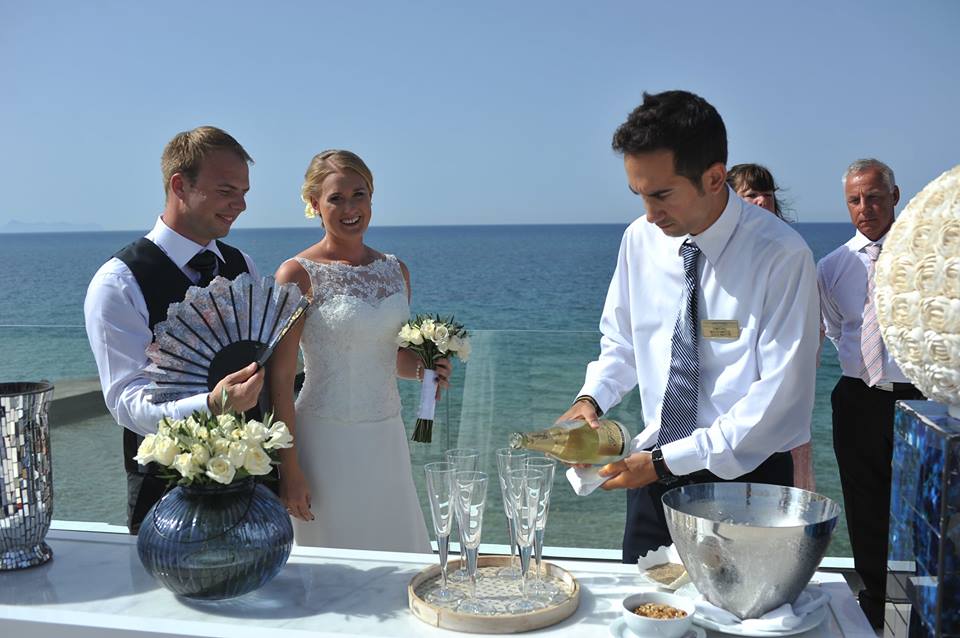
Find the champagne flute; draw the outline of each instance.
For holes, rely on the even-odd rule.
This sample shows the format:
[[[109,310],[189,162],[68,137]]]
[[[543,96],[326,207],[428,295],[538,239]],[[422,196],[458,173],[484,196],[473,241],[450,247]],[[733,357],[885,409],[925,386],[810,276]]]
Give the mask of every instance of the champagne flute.
[[[516,539],[521,566],[520,591],[521,599],[510,604],[507,609],[515,613],[525,613],[545,607],[544,602],[528,599],[526,586],[532,547],[535,534],[538,510],[542,492],[544,475],[540,470],[534,469],[509,470],[506,476],[508,495],[513,513]]]
[[[455,448],[444,451],[445,460],[455,465],[457,471],[475,471],[478,469],[479,457],[479,450],[472,448]],[[458,535],[460,551],[460,567],[448,576],[451,582],[461,583],[467,581],[469,577],[464,562],[464,543],[462,529],[460,529],[458,524]]]
[[[478,615],[485,615],[495,613],[495,607],[476,597],[477,564],[487,486],[487,475],[482,472],[456,472],[455,479],[455,499],[457,520],[462,534],[463,550],[466,560],[469,582],[469,595],[457,605],[458,612]]]
[[[516,530],[510,500],[507,494],[506,476],[509,471],[521,469],[528,454],[524,451],[511,448],[501,448],[496,450],[498,473],[502,499],[507,522],[508,543],[510,548],[510,558],[509,565],[499,570],[497,575],[506,578],[521,578],[521,573],[518,568],[514,566],[514,559],[516,543]]]
[[[542,563],[543,541],[548,514],[552,489],[556,468],[556,460],[544,457],[528,457],[525,461],[525,468],[540,470],[544,475],[543,489],[538,507],[536,526],[534,538],[534,552],[536,568],[536,578],[529,588],[530,593],[535,597],[549,600],[559,592],[556,586],[542,578]]]
[[[447,577],[447,562],[450,536],[452,529],[455,506],[454,501],[454,477],[457,470],[454,464],[447,462],[433,462],[424,466],[430,509],[436,537],[441,568],[441,587],[428,593],[426,597],[429,602],[443,604],[463,599],[462,592],[448,588]]]

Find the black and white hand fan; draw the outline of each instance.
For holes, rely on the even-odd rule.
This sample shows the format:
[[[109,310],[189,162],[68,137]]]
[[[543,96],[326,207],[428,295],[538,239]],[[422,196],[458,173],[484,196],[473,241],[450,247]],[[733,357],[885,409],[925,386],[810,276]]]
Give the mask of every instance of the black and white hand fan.
[[[144,371],[151,382],[147,389],[152,401],[161,402],[212,390],[223,377],[254,362],[262,367],[280,340],[305,311],[310,302],[294,283],[278,284],[268,276],[257,280],[245,272],[232,281],[217,276],[206,288],[190,287],[182,302],[170,304],[166,319],[154,327],[154,340],[145,352],[152,363]]]

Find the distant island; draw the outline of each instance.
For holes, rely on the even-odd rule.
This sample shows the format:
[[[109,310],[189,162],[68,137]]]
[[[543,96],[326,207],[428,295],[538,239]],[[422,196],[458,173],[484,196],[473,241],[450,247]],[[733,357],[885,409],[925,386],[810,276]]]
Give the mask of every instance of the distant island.
[[[40,233],[63,232],[80,232],[103,231],[102,227],[98,224],[58,223],[60,222],[46,223],[40,223],[22,222],[18,220],[12,220],[0,227],[0,233]]]

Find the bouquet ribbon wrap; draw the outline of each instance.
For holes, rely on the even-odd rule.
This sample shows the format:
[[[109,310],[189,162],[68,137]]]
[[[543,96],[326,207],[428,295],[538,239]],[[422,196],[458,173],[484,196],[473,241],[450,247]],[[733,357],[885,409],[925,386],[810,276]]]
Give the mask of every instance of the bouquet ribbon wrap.
[[[420,397],[420,403],[418,419],[433,421],[435,417],[436,395],[436,372],[431,369],[424,369]]]

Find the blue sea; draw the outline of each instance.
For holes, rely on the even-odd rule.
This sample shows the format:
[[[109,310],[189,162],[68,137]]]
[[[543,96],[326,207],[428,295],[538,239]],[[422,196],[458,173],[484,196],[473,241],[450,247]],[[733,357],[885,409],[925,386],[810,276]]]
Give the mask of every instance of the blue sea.
[[[366,239],[373,248],[399,256],[411,270],[413,312],[453,314],[474,333],[474,351],[469,364],[457,366],[453,388],[439,404],[433,444],[410,444],[415,478],[422,491],[421,464],[440,458],[445,448],[469,446],[482,450],[487,471],[496,471],[493,450],[506,445],[509,432],[545,428],[566,408],[582,383],[584,366],[598,354],[598,321],[625,225],[507,225],[501,226],[371,227]],[[91,276],[111,254],[143,233],[133,231],[56,234],[0,234],[5,276],[0,281],[0,381],[46,379],[58,382],[97,374],[84,334],[82,302]],[[124,484],[117,427],[107,416],[52,424],[56,518],[124,523]],[[625,497],[620,493],[599,493],[579,498],[558,478],[547,533],[546,545],[620,548]],[[819,371],[813,421],[815,464],[819,491],[840,501],[841,497],[832,448],[829,395],[840,373],[833,347],[826,346]],[[238,229],[231,233],[230,242],[250,253],[263,274],[272,274],[279,264],[321,237],[319,229]],[[795,223],[817,260],[850,238],[849,224]],[[641,428],[639,398],[634,394],[611,413],[634,432]],[[416,383],[400,382],[406,421],[411,432],[417,393]],[[484,542],[505,543],[505,524],[498,517],[485,527]],[[850,555],[846,531],[841,523],[829,554]],[[490,493],[492,512],[499,512],[499,494]],[[344,450],[355,455],[361,472],[363,450]]]

